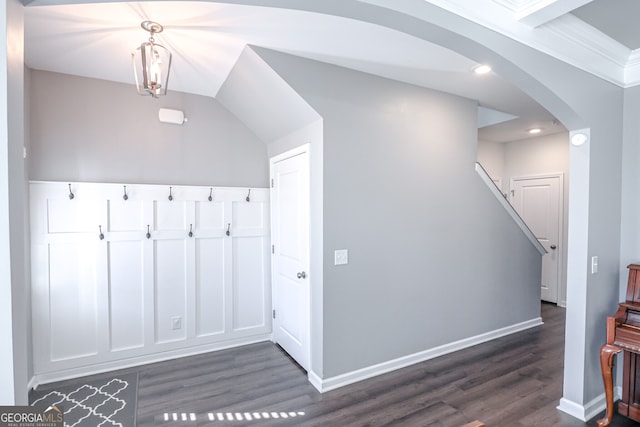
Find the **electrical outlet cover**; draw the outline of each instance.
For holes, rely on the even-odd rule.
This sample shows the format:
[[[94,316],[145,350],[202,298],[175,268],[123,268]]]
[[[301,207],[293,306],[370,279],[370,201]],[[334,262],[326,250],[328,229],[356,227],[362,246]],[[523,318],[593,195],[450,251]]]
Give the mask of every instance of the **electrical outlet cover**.
[[[181,317],[173,317],[172,320],[172,329],[175,330],[180,330],[182,326],[181,325]]]
[[[334,253],[334,265],[343,265],[348,264],[348,250],[344,249],[345,250],[336,250]]]

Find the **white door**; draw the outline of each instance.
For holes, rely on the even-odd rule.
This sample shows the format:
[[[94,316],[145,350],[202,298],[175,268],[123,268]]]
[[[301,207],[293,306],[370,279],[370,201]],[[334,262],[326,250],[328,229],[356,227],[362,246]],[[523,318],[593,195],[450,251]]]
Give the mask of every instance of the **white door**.
[[[273,288],[273,339],[305,369],[309,369],[310,337],[310,285],[309,262],[309,164],[308,145],[306,145],[271,159],[271,169],[272,187],[271,191],[273,256],[272,260]]]
[[[561,259],[561,250],[560,245],[562,238],[562,175],[551,176],[513,179],[511,183],[512,193],[512,204],[516,210],[539,241],[547,251],[542,260],[541,289],[541,300],[557,303],[560,279]]]

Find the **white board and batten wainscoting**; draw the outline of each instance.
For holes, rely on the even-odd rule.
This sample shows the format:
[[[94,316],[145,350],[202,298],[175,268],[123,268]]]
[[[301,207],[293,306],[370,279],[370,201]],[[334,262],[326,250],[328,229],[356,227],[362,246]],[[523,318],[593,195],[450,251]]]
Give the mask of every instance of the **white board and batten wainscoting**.
[[[270,228],[269,189],[155,185],[44,182],[31,182],[30,189],[32,280],[32,318],[35,385],[46,382],[271,339]]]

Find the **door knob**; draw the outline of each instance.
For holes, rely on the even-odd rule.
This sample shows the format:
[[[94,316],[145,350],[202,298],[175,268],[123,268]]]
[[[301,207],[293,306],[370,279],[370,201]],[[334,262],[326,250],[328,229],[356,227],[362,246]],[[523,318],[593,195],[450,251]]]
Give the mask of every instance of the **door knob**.
[[[552,245],[551,244],[550,249],[554,250],[558,247],[556,245]]]
[[[303,271],[297,273],[297,277],[298,279],[302,279],[306,278],[306,273]]]

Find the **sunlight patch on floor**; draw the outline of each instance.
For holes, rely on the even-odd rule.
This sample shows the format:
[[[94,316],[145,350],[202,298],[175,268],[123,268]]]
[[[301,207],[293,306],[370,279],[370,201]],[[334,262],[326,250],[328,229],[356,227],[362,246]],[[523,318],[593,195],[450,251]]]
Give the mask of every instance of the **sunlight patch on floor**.
[[[269,419],[285,419],[305,416],[305,412],[301,411],[279,412],[269,412],[263,411],[261,412],[211,412],[201,415],[193,413],[184,413],[178,412],[168,413],[164,413],[162,417],[164,421],[192,421],[194,422],[202,420],[215,421],[253,421]]]

